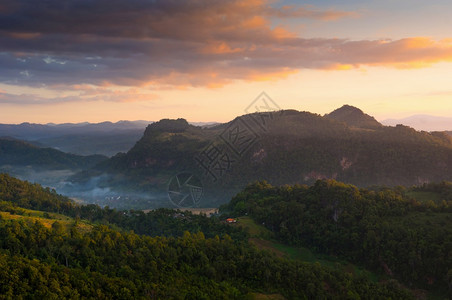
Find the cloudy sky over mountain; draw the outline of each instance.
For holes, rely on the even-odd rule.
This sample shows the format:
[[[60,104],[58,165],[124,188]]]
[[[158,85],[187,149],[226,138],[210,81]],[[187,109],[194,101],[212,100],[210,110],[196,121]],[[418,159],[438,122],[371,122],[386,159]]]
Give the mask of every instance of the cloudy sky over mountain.
[[[452,115],[452,89],[449,81],[452,70],[452,4],[447,1],[390,0],[374,1],[272,1],[258,0],[246,1],[184,0],[164,1],[130,0],[6,1],[0,0],[0,123],[39,122],[67,122],[136,119],[156,120],[166,117],[184,117],[192,121],[226,121],[239,114],[264,90],[281,107],[325,113],[346,103],[357,106],[380,119],[405,117],[412,114]]]

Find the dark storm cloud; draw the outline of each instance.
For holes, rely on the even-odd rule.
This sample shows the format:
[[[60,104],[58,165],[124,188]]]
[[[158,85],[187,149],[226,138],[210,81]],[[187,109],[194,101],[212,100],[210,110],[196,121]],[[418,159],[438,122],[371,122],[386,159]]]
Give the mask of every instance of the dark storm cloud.
[[[452,53],[450,43],[414,38],[395,41],[352,41],[337,39],[303,39],[282,28],[273,26],[269,18],[312,18],[326,21],[354,15],[352,13],[332,10],[324,11],[308,7],[282,6],[278,8],[263,0],[247,1],[222,1],[202,0],[156,1],[134,0],[128,1],[108,0],[50,0],[44,1],[28,0],[0,1],[0,82],[22,85],[41,86],[86,84],[97,85],[111,84],[131,86],[150,85],[187,85],[198,86],[223,84],[236,80],[252,80],[271,77],[285,76],[303,68],[322,69],[338,69],[358,67],[362,65],[386,65],[402,67],[452,60]]]

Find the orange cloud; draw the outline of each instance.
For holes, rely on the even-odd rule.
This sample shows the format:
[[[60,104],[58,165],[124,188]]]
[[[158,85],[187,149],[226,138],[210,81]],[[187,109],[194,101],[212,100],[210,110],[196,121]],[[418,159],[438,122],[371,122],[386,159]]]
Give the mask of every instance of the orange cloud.
[[[226,54],[243,52],[245,50],[242,48],[233,48],[230,46],[225,42],[214,42],[216,43],[211,43],[202,48],[202,53],[211,54]]]
[[[277,71],[259,72],[252,72],[247,76],[246,80],[251,81],[269,81],[287,78],[289,76],[295,74],[299,72],[299,70],[288,68],[281,68],[283,69]]]
[[[413,38],[410,38],[404,39],[400,41],[400,43],[405,45],[403,46],[410,49],[422,48],[431,47],[431,46],[435,46],[435,44],[439,44],[440,43],[436,43],[430,39],[425,37],[417,37]]]
[[[376,44],[372,50],[367,47],[365,47],[374,57],[373,59],[369,58],[369,63],[364,60],[361,63],[358,56],[357,64],[364,64],[380,66],[386,66],[398,68],[423,68],[428,67],[435,63],[442,62],[452,62],[452,42],[448,40],[444,40],[436,41],[432,39],[424,37],[414,37],[399,40],[382,42]]]
[[[40,37],[42,34],[38,32],[8,32],[10,33],[6,33],[11,37],[17,39],[34,39]]]
[[[357,68],[357,66],[356,65],[348,64],[334,64],[330,66],[326,69],[333,70],[342,71],[351,70]]]
[[[277,39],[283,39],[292,38],[296,38],[296,35],[293,33],[281,27],[276,27],[272,30],[273,36]]]
[[[245,28],[262,28],[260,27],[265,26],[268,24],[268,20],[267,20],[261,16],[253,16],[250,18],[245,20],[240,24]]]
[[[356,12],[350,11],[344,11],[329,9],[331,10],[320,10],[311,5],[307,5],[303,7],[296,6],[292,5],[285,5],[278,10],[276,9],[270,9],[269,14],[277,16],[282,18],[286,17],[309,18],[317,19],[327,21],[334,21],[342,18],[353,17],[357,17],[360,15]]]

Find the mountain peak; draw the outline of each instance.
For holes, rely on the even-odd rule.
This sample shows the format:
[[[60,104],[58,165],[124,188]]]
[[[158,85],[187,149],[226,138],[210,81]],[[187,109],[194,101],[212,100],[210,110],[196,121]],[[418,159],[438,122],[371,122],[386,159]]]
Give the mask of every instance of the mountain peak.
[[[147,127],[146,131],[163,131],[173,133],[183,132],[187,130],[190,126],[190,124],[186,120],[182,118],[177,118],[179,119],[163,119],[157,122],[151,124]]]
[[[364,112],[360,109],[354,106],[346,104],[345,104],[340,108],[335,110],[334,112],[342,111],[346,111],[352,113],[359,113],[364,114]]]
[[[332,119],[341,122],[343,122],[352,127],[364,128],[369,129],[373,129],[378,128],[382,126],[375,118],[371,116],[366,114],[360,109],[356,107],[346,104],[330,113],[325,115],[326,118]]]

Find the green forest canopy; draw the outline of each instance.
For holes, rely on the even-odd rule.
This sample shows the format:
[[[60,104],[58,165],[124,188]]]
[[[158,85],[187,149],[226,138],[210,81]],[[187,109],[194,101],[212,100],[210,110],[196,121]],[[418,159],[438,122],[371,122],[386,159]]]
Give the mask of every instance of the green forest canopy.
[[[0,209],[11,215],[22,214],[22,219],[0,218],[0,296],[6,298],[26,297],[52,299],[81,297],[107,299],[173,298],[180,299],[224,299],[250,297],[253,293],[278,294],[288,298],[377,298],[410,299],[413,295],[394,280],[377,283],[372,282],[367,279],[315,264],[286,260],[256,249],[246,242],[246,235],[239,228],[228,226],[217,219],[183,214],[184,218],[174,218],[178,213],[168,210],[160,210],[146,214],[132,211],[119,211],[93,206],[80,206],[48,189],[12,178],[4,174],[0,174]],[[49,229],[39,222],[25,218],[31,212],[25,208],[66,214],[73,217],[73,224],[66,228],[56,219]],[[158,227],[165,226],[165,220],[176,229],[154,235]],[[92,226],[82,228],[79,223],[91,221]],[[130,231],[131,226],[143,234]],[[46,213],[51,218],[53,213]]]

